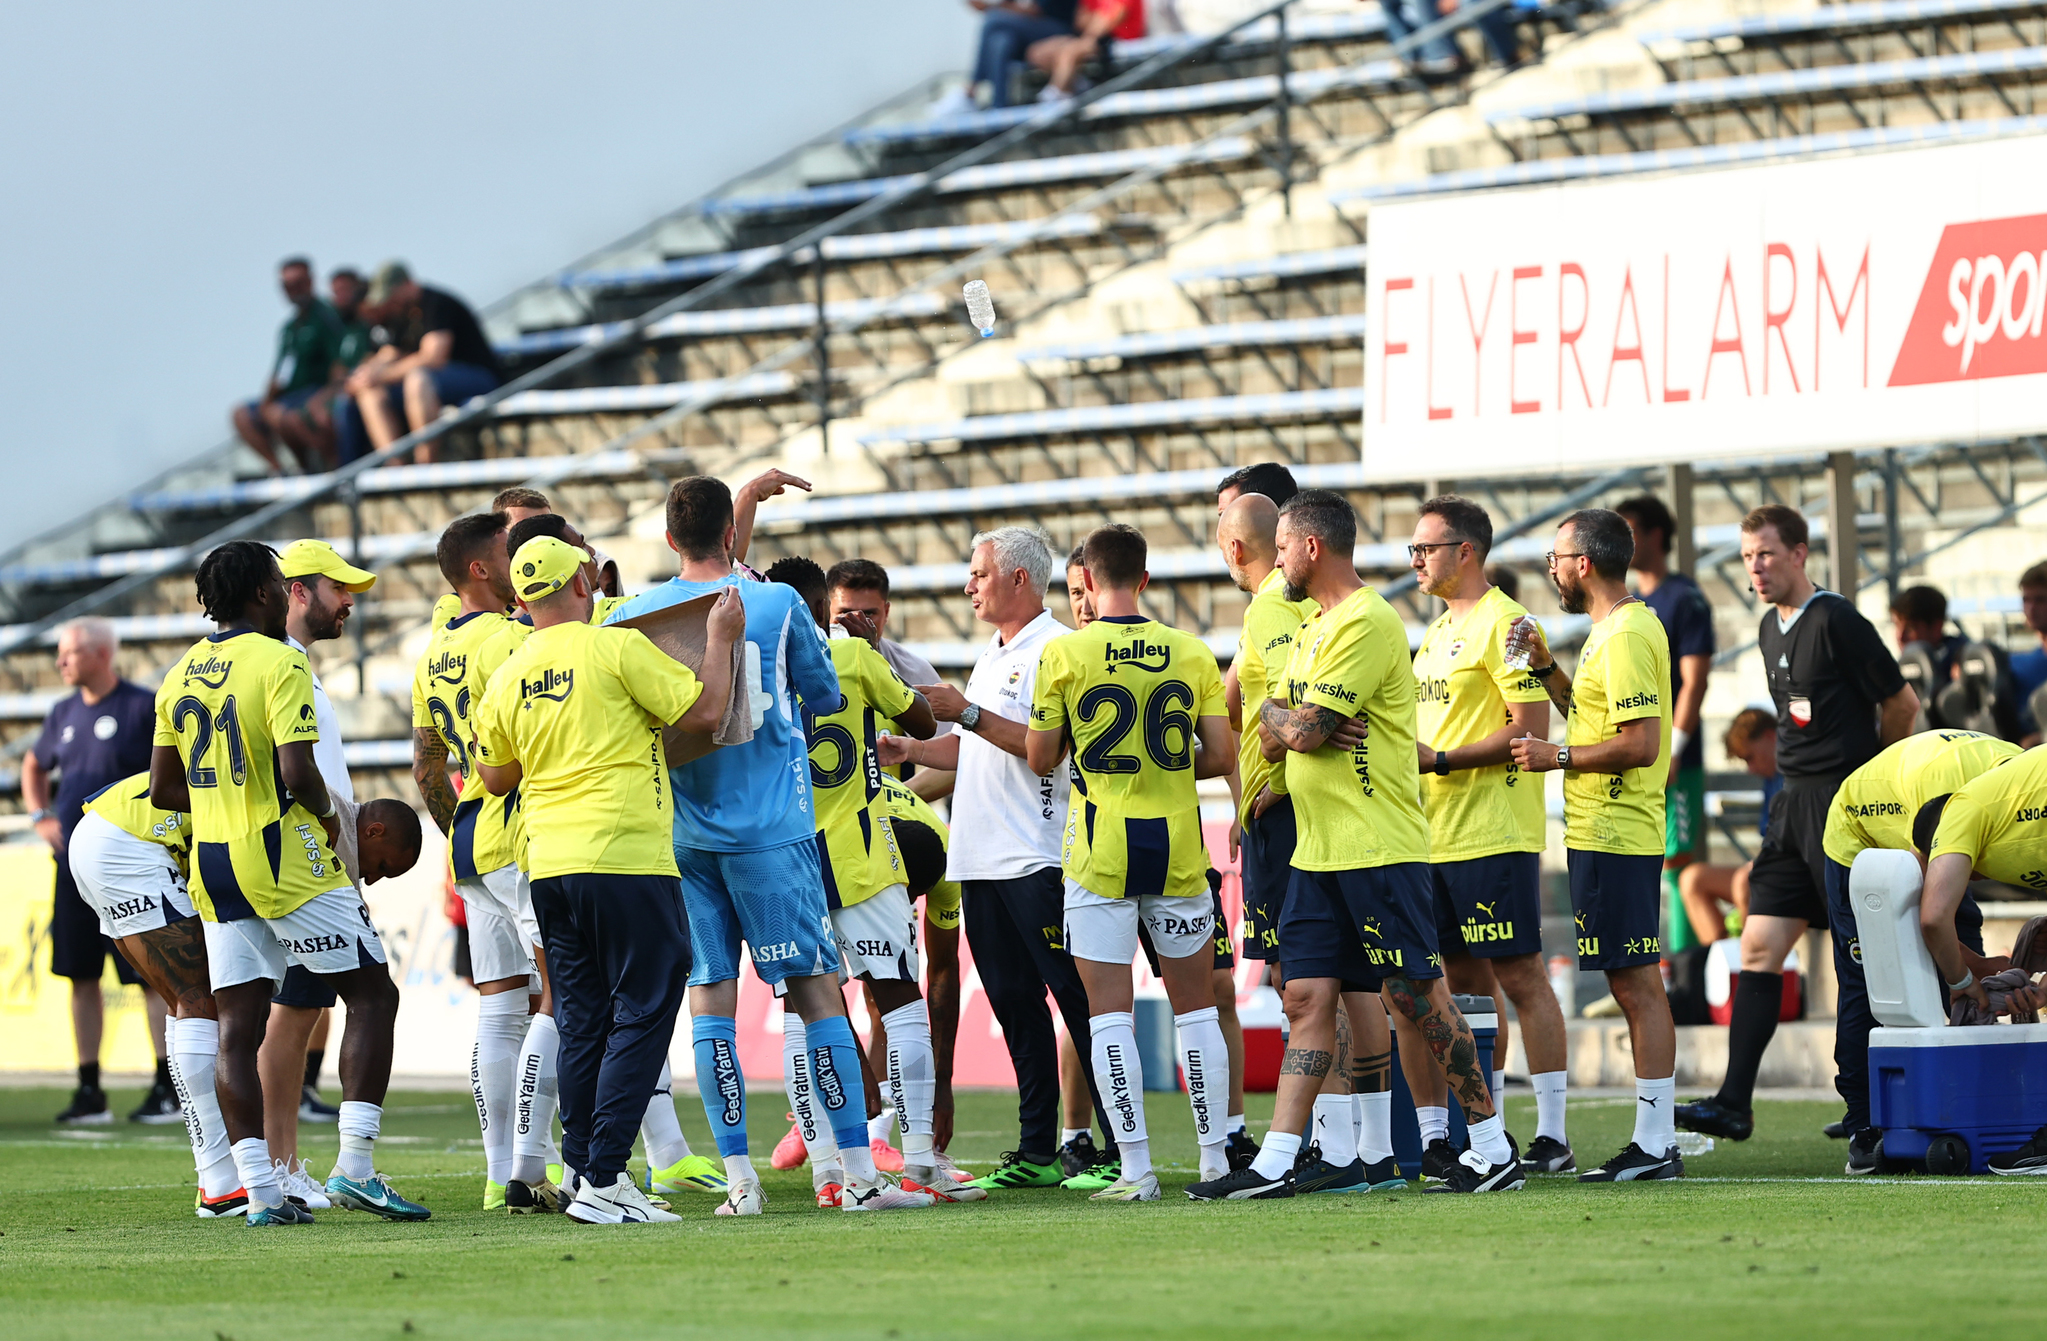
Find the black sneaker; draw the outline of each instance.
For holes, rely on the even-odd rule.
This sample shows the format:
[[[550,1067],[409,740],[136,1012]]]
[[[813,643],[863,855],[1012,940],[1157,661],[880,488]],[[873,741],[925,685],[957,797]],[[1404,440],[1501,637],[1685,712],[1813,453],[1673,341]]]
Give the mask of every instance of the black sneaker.
[[[1249,1135],[1247,1130],[1239,1129],[1228,1134],[1225,1143],[1225,1151],[1231,1171],[1248,1168],[1259,1152],[1259,1146]]]
[[[1252,1168],[1234,1170],[1220,1178],[1186,1185],[1185,1192],[1189,1199],[1214,1201],[1221,1200],[1290,1198],[1296,1195],[1291,1170],[1277,1179],[1270,1179],[1256,1173]]]
[[[1879,1172],[1883,1163],[1882,1130],[1872,1127],[1857,1132],[1849,1141],[1845,1173],[1852,1176],[1868,1175]]]
[[[1575,1154],[1568,1145],[1548,1136],[1538,1135],[1531,1144],[1522,1160],[1531,1172],[1546,1174],[1572,1173],[1576,1169]]]
[[[1848,1138],[1853,1134],[1847,1124],[1847,1119],[1845,1114],[1843,1118],[1827,1124],[1821,1129],[1823,1135],[1829,1139],[1839,1140]]]
[[[1368,1191],[1404,1190],[1408,1185],[1395,1156],[1389,1156],[1382,1160],[1365,1165],[1365,1174]]]
[[[1444,1138],[1438,1138],[1429,1142],[1423,1153],[1421,1168],[1421,1181],[1425,1184],[1444,1180],[1452,1168],[1456,1166],[1460,1152]]]
[[[1632,1142],[1600,1168],[1579,1174],[1578,1181],[1582,1183],[1605,1183],[1675,1179],[1682,1176],[1682,1161],[1674,1145],[1661,1156],[1653,1156]]]
[[[1064,1177],[1073,1177],[1094,1166],[1100,1159],[1100,1153],[1092,1138],[1091,1132],[1084,1132],[1060,1147],[1057,1156]]]
[[[1361,1161],[1354,1159],[1348,1166],[1337,1166],[1323,1158],[1319,1143],[1311,1142],[1299,1152],[1291,1173],[1294,1190],[1297,1195],[1362,1191],[1367,1189],[1365,1169]]]
[[[81,1085],[74,1090],[69,1106],[54,1118],[57,1123],[67,1125],[99,1125],[112,1124],[113,1118],[106,1093],[100,1087]]]
[[[300,1122],[317,1123],[335,1123],[338,1119],[338,1108],[323,1102],[315,1086],[307,1085],[303,1087],[299,1116]]]
[[[1754,1130],[1753,1112],[1722,1104],[1715,1096],[1676,1106],[1674,1114],[1675,1125],[1681,1129],[1738,1141],[1747,1140]]]
[[[2043,1126],[2033,1134],[2025,1144],[2013,1150],[1991,1155],[1987,1161],[1990,1172],[2005,1176],[2047,1176],[2047,1126]]]
[[[1467,1150],[1462,1154],[1440,1183],[1424,1188],[1425,1193],[1467,1194],[1523,1190],[1526,1180],[1525,1169],[1517,1158],[1503,1164],[1493,1165],[1475,1150]]]
[[[158,1125],[183,1122],[182,1110],[174,1086],[163,1080],[157,1080],[139,1106],[128,1115],[129,1122]]]

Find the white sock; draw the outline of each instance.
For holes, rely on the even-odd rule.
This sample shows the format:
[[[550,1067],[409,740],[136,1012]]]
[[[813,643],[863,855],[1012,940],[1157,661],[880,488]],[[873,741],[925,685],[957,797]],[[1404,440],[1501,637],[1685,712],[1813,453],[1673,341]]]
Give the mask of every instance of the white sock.
[[[1077,1129],[1062,1128],[1060,1140],[1062,1146],[1082,1136],[1090,1134],[1091,1129],[1087,1128]]]
[[[230,1148],[216,1089],[218,1025],[216,1020],[195,1017],[176,1020],[172,1058],[175,1076],[182,1082],[181,1096],[201,1185],[206,1197],[216,1197],[232,1192],[241,1181]]]
[[[522,989],[479,997],[475,1051],[472,1063],[472,1084],[483,1141],[488,1181],[502,1185],[510,1176],[515,1131],[520,1057],[528,1027],[528,994]]]
[[[1496,1111],[1501,1117],[1505,1117],[1505,1069],[1491,1070],[1489,1080]]]
[[[380,1105],[364,1102],[343,1100],[337,1121],[340,1147],[334,1172],[351,1179],[367,1179],[374,1173],[374,1143],[380,1131],[382,1109]]]
[[[259,1136],[233,1143],[231,1156],[239,1177],[240,1184],[248,1196],[252,1207],[274,1208],[283,1204],[284,1195],[278,1183],[266,1141]]]
[[[862,1147],[857,1150],[840,1149],[839,1158],[846,1173],[848,1184],[871,1185],[879,1178],[873,1160],[871,1148]]]
[[[1421,1144],[1425,1148],[1435,1139],[1447,1139],[1448,1129],[1448,1107],[1416,1105]]]
[[[1228,1093],[1228,1054],[1216,1007],[1210,1007],[1174,1016],[1182,1063],[1200,1156],[1201,1178],[1219,1177],[1228,1170],[1223,1115],[1215,1111],[1218,1106],[1226,1106]]]
[[[1225,1122],[1225,1136],[1246,1130],[1246,1118],[1243,1112],[1227,1115]]]
[[[1357,1158],[1354,1096],[1335,1094],[1317,1095],[1313,1111],[1313,1138],[1321,1148],[1323,1160],[1340,1168],[1348,1165]]]
[[[1506,1138],[1503,1118],[1496,1112],[1492,1117],[1468,1124],[1469,1147],[1495,1165],[1505,1164],[1512,1157],[1512,1149]]]
[[[841,1169],[840,1153],[834,1133],[828,1123],[820,1120],[815,1109],[809,1065],[806,1029],[803,1020],[792,1011],[785,1011],[783,1052],[785,1088],[795,1123],[808,1153],[815,1182],[821,1171]]]
[[[1122,1161],[1122,1176],[1132,1182],[1151,1171],[1143,1096],[1143,1075],[1134,1032],[1134,1015],[1129,1012],[1111,1012],[1091,1017],[1091,1062],[1102,1105],[1108,1116]]]
[[[1293,1165],[1301,1145],[1301,1137],[1295,1133],[1269,1130],[1258,1154],[1251,1167],[1260,1177],[1273,1180],[1281,1178]]]
[[[741,1154],[722,1157],[728,1183],[735,1186],[743,1182],[759,1182],[759,1177],[750,1159],[750,1155]]]
[[[1370,1165],[1392,1157],[1391,1116],[1392,1091],[1385,1090],[1358,1095],[1363,1116],[1359,1139],[1361,1157]]]
[[[1568,1144],[1566,1137],[1566,1109],[1567,1071],[1557,1071],[1531,1074],[1531,1080],[1537,1102],[1538,1118],[1537,1137],[1547,1136],[1561,1143]]]
[[[649,1100],[642,1127],[649,1170],[665,1169],[690,1156],[692,1152],[680,1126],[672,1096],[672,1068],[669,1061],[664,1060],[654,1092]]]
[[[933,1175],[933,1110],[935,1103],[936,1075],[935,1057],[926,1003],[920,998],[888,1012],[881,1018],[889,1041],[886,1084],[893,1115],[900,1118],[905,1172],[914,1172],[921,1183]],[[874,1122],[869,1122],[870,1137],[874,1134]],[[885,1140],[888,1126],[884,1123],[882,1135]]]
[[[881,1113],[867,1120],[869,1141],[877,1140],[888,1142],[894,1132],[898,1114],[892,1106],[886,1105]],[[893,1055],[893,1036],[890,1035],[891,1055]]]
[[[553,1121],[558,1105],[557,1061],[559,1042],[558,1029],[552,1015],[536,1013],[529,1018],[517,1070],[516,1120],[509,1177],[533,1186],[545,1178],[547,1164],[559,1162],[552,1140]]]
[[[1676,1144],[1673,1106],[1675,1081],[1673,1076],[1657,1079],[1636,1079],[1637,1100],[1633,1142],[1652,1156],[1660,1156]]]

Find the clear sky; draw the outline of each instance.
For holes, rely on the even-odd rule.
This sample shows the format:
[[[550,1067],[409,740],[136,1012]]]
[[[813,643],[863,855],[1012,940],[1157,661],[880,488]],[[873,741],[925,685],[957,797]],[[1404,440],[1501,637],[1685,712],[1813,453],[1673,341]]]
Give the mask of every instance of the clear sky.
[[[166,5],[127,3],[13,6],[0,56],[0,381],[1,547],[53,525],[228,437],[230,404],[259,392],[285,308],[274,283],[277,259],[308,253],[321,271],[401,256],[422,280],[457,291],[478,308],[935,73],[966,67],[975,18],[962,0],[913,0],[881,7],[825,0],[533,3],[529,0]]]

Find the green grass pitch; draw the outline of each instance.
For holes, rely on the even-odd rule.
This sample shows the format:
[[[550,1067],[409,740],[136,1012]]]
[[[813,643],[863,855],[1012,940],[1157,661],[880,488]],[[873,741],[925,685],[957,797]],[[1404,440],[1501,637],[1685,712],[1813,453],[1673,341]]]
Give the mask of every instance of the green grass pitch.
[[[0,1090],[0,1299],[6,1336],[111,1341],[178,1338],[578,1336],[1051,1337],[1446,1336],[1593,1338],[1915,1336],[2027,1326],[2038,1320],[2032,1280],[2046,1180],[1840,1177],[1846,1147],[1818,1134],[1837,1105],[1764,1103],[1756,1139],[1691,1160],[1684,1184],[1587,1188],[1565,1178],[1534,1180],[1526,1193],[1468,1198],[1403,1193],[1303,1198],[1292,1202],[1196,1205],[1179,1196],[1195,1155],[1183,1099],[1150,1095],[1149,1115],[1168,1196],[1158,1205],[1098,1205],[1059,1190],[1008,1193],[980,1203],[852,1220],[813,1209],[806,1172],[767,1173],[768,1214],[745,1222],[713,1218],[711,1197],[676,1198],[685,1224],[643,1228],[580,1227],[560,1217],[509,1218],[480,1211],[482,1155],[466,1093],[394,1094],[379,1162],[404,1191],[435,1209],[428,1225],[393,1225],[337,1210],[308,1227],[262,1232],[192,1216],[189,1155],[180,1126],[59,1134],[47,1122],[66,1097],[55,1090]],[[954,1153],[968,1163],[991,1163],[1014,1138],[1014,1095],[962,1095]],[[1626,1100],[1573,1103],[1571,1141],[1589,1165],[1618,1149],[1633,1118]],[[750,1110],[759,1163],[785,1129],[780,1097],[756,1092]],[[307,1155],[323,1175],[336,1148],[332,1126],[308,1128]],[[692,1142],[710,1152],[702,1112],[687,1094],[680,1105]],[[1509,1126],[1532,1133],[1533,1100],[1514,1098]],[[1270,1111],[1270,1096],[1252,1098],[1254,1131]]]

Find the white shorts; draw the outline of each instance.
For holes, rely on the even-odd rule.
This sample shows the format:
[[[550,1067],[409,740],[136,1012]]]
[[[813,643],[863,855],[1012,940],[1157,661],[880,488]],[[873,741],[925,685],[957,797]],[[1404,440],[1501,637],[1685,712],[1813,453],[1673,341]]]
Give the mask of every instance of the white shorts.
[[[317,975],[332,975],[387,961],[381,940],[357,891],[350,885],[322,893],[279,919],[251,918],[205,925],[212,985],[215,991],[265,978],[281,984],[287,966],[295,962]]]
[[[1162,959],[1179,959],[1212,949],[1214,900],[1210,893],[1181,897],[1150,896],[1107,898],[1090,892],[1069,879],[1065,881],[1065,944],[1074,957],[1102,963],[1131,964],[1139,951],[1139,918],[1150,933],[1154,948]]]
[[[917,918],[905,885],[894,884],[853,906],[831,909],[830,918],[844,973],[854,979],[866,975],[876,980],[918,982],[920,974],[916,932]]]
[[[521,922],[531,919],[530,895],[525,877],[513,864],[483,874],[478,880],[458,882],[456,888],[465,906],[473,981],[483,983],[531,975],[534,964]]]
[[[183,878],[171,853],[162,846],[136,838],[98,814],[89,812],[81,819],[72,836],[68,851],[70,869],[79,893],[98,915],[101,933],[116,938],[147,933],[196,914]]]

